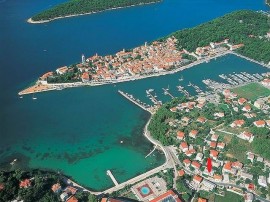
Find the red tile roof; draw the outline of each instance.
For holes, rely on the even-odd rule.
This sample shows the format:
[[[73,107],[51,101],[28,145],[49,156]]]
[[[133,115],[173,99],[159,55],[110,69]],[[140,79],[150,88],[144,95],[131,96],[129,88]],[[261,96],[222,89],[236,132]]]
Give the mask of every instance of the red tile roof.
[[[178,174],[181,178],[185,173],[186,172],[182,169],[178,171]]]
[[[216,148],[217,144],[217,142],[211,141],[210,143],[210,147],[215,148]]]
[[[193,180],[194,181],[201,183],[199,182],[201,182],[203,178],[202,177],[198,175],[194,175]]]
[[[259,121],[255,121],[254,124],[257,126],[264,126],[265,125],[265,121],[263,120],[257,120]]]
[[[228,162],[224,164],[224,169],[231,171],[230,170],[232,169],[231,164],[231,162]]]
[[[193,166],[199,169],[201,166],[201,164],[196,161],[192,161],[192,166]]]
[[[222,180],[223,178],[223,176],[222,175],[214,174],[213,178],[217,180]]]
[[[21,181],[19,186],[21,187],[19,188],[26,188],[31,186],[31,182],[30,179],[26,179],[22,181]]]
[[[207,202],[207,199],[199,198],[198,197],[198,202]]]
[[[78,202],[77,198],[74,196],[72,196],[65,201],[67,202]]]
[[[178,198],[178,196],[171,190],[167,191],[167,192],[152,200],[149,201],[152,202],[162,202],[162,201],[170,196],[172,196],[175,200],[175,202],[182,202],[182,200]]]
[[[51,188],[53,192],[55,192],[60,189],[61,189],[61,185],[58,183],[56,184],[54,184]]]
[[[181,131],[178,131],[177,133],[177,137],[183,139],[185,135],[185,133]]]
[[[219,153],[218,151],[214,150],[210,150],[210,156],[215,157],[217,157]]]

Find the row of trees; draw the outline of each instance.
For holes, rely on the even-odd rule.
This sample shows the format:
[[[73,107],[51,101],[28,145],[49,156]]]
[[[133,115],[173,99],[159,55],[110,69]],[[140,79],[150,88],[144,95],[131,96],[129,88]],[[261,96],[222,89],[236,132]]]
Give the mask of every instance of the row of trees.
[[[259,61],[263,61],[267,64],[270,60],[270,44],[265,37],[264,37],[269,30],[268,17],[260,13],[253,11],[245,10],[234,12],[200,25],[193,28],[181,30],[171,34],[170,36],[175,36],[178,40],[178,45],[177,45],[179,49],[185,49],[192,52],[198,47],[207,46],[211,42],[216,42],[221,41],[228,38],[230,42],[234,44],[244,43],[245,45],[243,48],[239,49],[239,52],[244,55]],[[165,38],[160,39],[164,40]]]
[[[125,7],[133,5],[145,4],[147,3],[158,2],[161,0],[101,0],[71,0],[64,3],[58,5],[50,9],[44,11],[32,17],[33,22],[34,21],[38,21],[54,19],[54,18],[66,16],[71,15],[82,14],[86,13],[104,11],[104,10],[112,8]]]

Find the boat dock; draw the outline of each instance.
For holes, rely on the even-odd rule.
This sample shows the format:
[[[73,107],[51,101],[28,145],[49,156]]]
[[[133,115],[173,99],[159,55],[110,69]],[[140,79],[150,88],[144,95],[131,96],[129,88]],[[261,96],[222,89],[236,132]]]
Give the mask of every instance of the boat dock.
[[[127,93],[122,92],[124,91],[118,90],[118,94],[119,93],[124,97],[135,104],[136,105],[143,109],[144,110],[150,112],[152,115],[153,111],[153,110],[151,106],[146,104],[142,102],[138,99],[136,99],[133,97],[134,96]]]
[[[183,88],[185,87],[178,85],[180,86],[176,86],[179,92],[180,92],[186,96],[187,97],[191,96],[190,95],[188,91]]]
[[[120,184],[118,183],[110,170],[107,170],[106,174],[107,172],[107,174],[112,180],[115,185],[116,186]]]
[[[162,88],[163,92],[164,90],[164,95],[169,95],[172,99],[176,98],[169,92],[169,88],[165,89],[166,88]]]
[[[162,105],[162,101],[160,101],[157,99],[157,95],[155,95],[157,94],[153,95],[150,93],[154,91],[154,89],[148,89],[150,90],[146,90],[146,94],[148,98],[149,96],[149,98],[153,103],[153,104],[158,106],[161,105]]]

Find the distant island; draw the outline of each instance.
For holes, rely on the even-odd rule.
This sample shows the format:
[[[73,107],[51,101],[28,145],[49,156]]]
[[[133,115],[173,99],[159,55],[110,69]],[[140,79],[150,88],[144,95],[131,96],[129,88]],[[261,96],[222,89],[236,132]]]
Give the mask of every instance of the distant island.
[[[115,9],[133,6],[160,2],[162,0],[71,0],[64,3],[62,3],[40,13],[28,19],[29,24],[30,23],[43,23],[62,18],[88,14],[105,11],[106,10]]]
[[[97,55],[87,58],[83,55],[80,63],[62,67],[50,72],[46,73],[39,78],[35,85],[28,88],[20,92],[19,95],[27,94],[52,90],[60,90],[64,88],[82,86],[91,86],[108,84],[122,82],[173,73],[177,71],[181,71],[185,69],[209,60],[229,53],[235,52],[256,61],[256,62],[268,67],[270,64],[270,42],[269,44],[270,35],[268,21],[268,15],[262,12],[258,12],[247,10],[243,10],[228,14],[224,16],[192,28],[182,30],[148,44],[147,43],[131,50],[123,50],[113,55],[101,56]]]

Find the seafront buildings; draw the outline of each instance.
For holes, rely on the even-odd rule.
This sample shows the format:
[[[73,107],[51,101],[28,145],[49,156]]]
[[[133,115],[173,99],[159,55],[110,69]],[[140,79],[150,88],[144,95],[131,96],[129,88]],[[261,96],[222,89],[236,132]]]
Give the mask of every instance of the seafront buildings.
[[[177,45],[178,41],[174,37],[170,37],[161,41],[155,41],[149,44],[146,43],[142,46],[137,47],[131,50],[122,50],[114,55],[100,56],[97,54],[86,59],[84,55],[82,55],[82,61],[78,64],[58,68],[54,71],[48,72],[41,76],[38,80],[35,85],[28,88],[20,92],[19,95],[46,91],[51,90],[60,90],[67,87],[73,87],[87,85],[100,85],[104,84],[122,82],[136,79],[140,79],[152,76],[162,75],[170,72],[179,71],[208,60],[214,57],[220,56],[238,48],[243,46],[243,44],[233,45],[229,44],[227,39],[223,41],[210,43],[209,46],[203,47],[198,47],[195,52],[189,52],[184,49],[182,50],[178,50]]]

